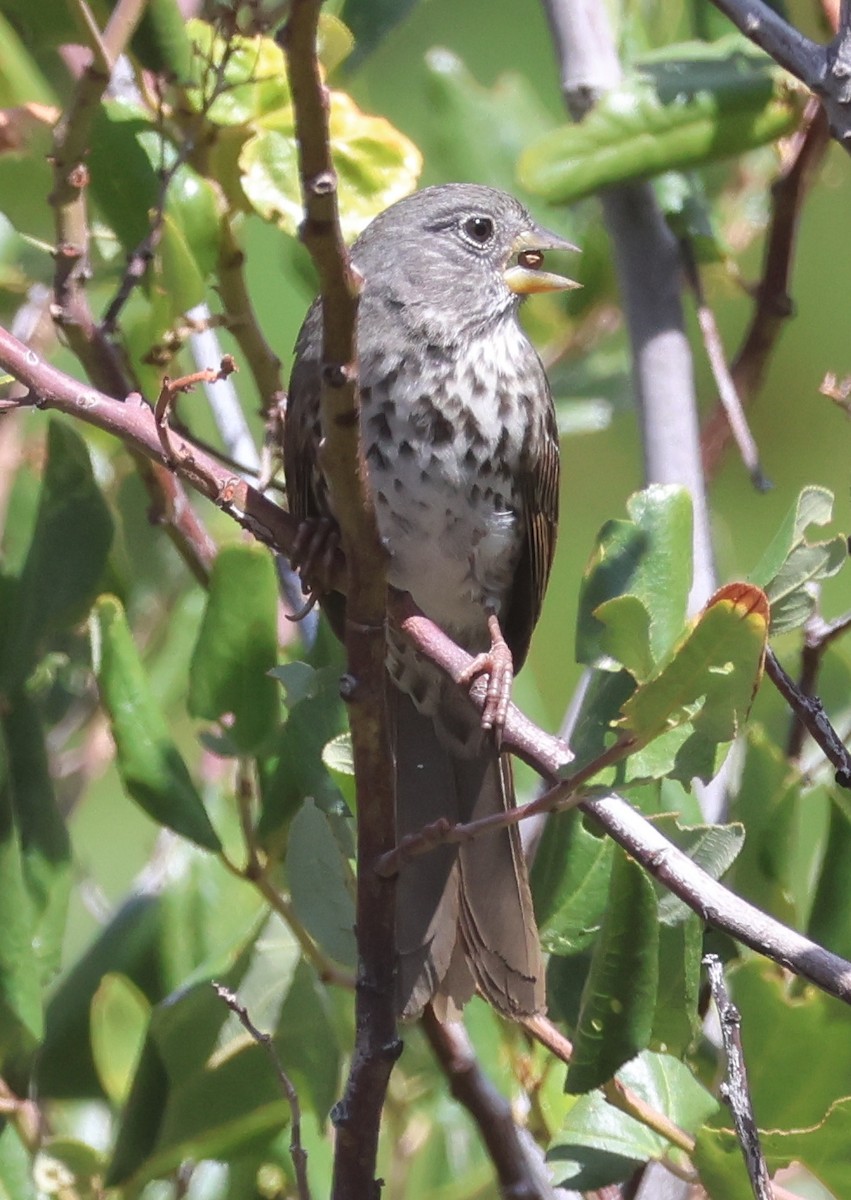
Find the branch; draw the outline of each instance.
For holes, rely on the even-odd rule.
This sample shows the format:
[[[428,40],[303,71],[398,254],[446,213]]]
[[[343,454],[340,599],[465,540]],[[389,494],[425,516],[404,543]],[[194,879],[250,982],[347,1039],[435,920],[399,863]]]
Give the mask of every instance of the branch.
[[[320,412],[322,433],[318,461],[328,485],[331,509],[338,523],[346,566],[346,688],[352,738],[357,814],[357,905],[358,981],[356,995],[356,1038],[345,1094],[333,1112],[336,1135],[333,1190],[334,1200],[364,1200],[379,1193],[375,1170],[381,1116],[390,1072],[401,1050],[396,1025],[395,880],[380,877],[373,863],[395,844],[395,787],[385,672],[387,587],[385,553],[381,544],[361,450],[356,328],[360,280],[352,269],[340,229],[337,202],[337,178],[330,153],[327,94],[317,56],[317,35],[321,0],[293,0],[282,38],[293,102],[305,217],[300,232],[319,273],[323,328]]]
[[[607,189],[600,195],[606,224],[613,243],[621,294],[633,352],[633,375],[644,454],[645,481],[685,485],[692,497],[694,513],[694,580],[690,604],[693,610],[699,609],[715,589],[713,556],[700,449],[692,358],[686,334],[681,299],[680,262],[677,244],[660,211],[650,183],[637,183]],[[619,84],[621,71],[604,6],[592,0],[543,0],[559,59],[565,104],[578,121],[601,96]]]
[[[430,1004],[423,1013],[421,1025],[435,1055],[449,1080],[451,1094],[465,1107],[476,1124],[493,1162],[503,1197],[512,1200],[555,1200],[556,1193],[547,1176],[540,1153],[528,1134],[524,1137],[513,1118],[510,1104],[486,1077],[480,1066],[461,1022],[443,1023],[438,1020]]]
[[[724,979],[722,963],[716,955],[710,954],[702,960],[707,969],[714,1001],[718,1012],[727,1064],[727,1079],[721,1086],[721,1095],[731,1110],[738,1139],[741,1145],[746,1167],[756,1200],[772,1200],[773,1192],[766,1164],[761,1148],[759,1134],[753,1113],[741,1039],[741,1015],[729,997]]]
[[[714,5],[731,20],[749,39],[768,53],[774,60],[811,89],[823,104],[833,136],[846,151],[851,151],[851,87],[848,80],[851,75],[851,28],[847,5],[841,5],[839,32],[825,47],[804,36],[763,0],[713,0]]]
[[[580,807],[657,879],[709,923],[845,1002],[851,1003],[851,964],[761,912],[712,879],[628,803],[615,794],[585,799]],[[123,439],[161,464],[164,460],[151,409],[136,396],[123,403],[100,394],[45,363],[4,330],[0,329],[0,365],[32,391],[28,401],[5,401],[7,410],[28,403],[65,412]],[[298,530],[292,518],[265,496],[181,439],[175,441],[179,457],[173,470],[265,544],[286,555]],[[421,613],[406,593],[391,593],[388,614],[418,651],[458,682],[473,659]],[[503,744],[554,786],[571,758],[562,740],[541,730],[511,704],[507,717]],[[342,569],[333,577],[334,588],[346,586]],[[482,685],[472,690],[473,699],[482,706]]]
[[[789,289],[798,224],[809,187],[825,156],[830,140],[828,124],[822,106],[814,98],[807,107],[802,128],[787,144],[784,168],[772,188],[772,212],[766,243],[761,277],[754,291],[755,305],[750,325],[730,369],[736,391],[745,407],[753,400],[761,388],[771,356],[783,327],[794,311]],[[704,470],[710,478],[717,472],[730,438],[730,425],[720,402],[704,425],[702,443]]]
[[[219,997],[236,1016],[254,1041],[266,1051],[271,1061],[282,1092],[290,1108],[291,1118],[291,1134],[290,1151],[295,1172],[299,1200],[310,1200],[310,1190],[307,1175],[307,1154],[301,1143],[301,1111],[297,1091],[283,1067],[272,1035],[262,1032],[253,1023],[245,1006],[240,1003],[236,995],[223,985],[213,982],[212,986]]]
[[[851,754],[834,728],[826,714],[821,700],[816,696],[806,695],[794,682],[781,665],[772,650],[768,648],[766,652],[765,667],[766,673],[792,709],[799,722],[806,728],[835,769],[835,781],[840,787],[851,788]],[[838,628],[841,633],[844,624]]]

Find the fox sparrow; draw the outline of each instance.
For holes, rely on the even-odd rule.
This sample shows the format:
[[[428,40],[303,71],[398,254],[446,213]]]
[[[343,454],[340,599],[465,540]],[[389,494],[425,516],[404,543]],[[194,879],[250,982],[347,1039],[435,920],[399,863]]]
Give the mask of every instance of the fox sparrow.
[[[407,590],[425,613],[478,659],[469,676],[487,672],[491,683],[484,719],[455,685],[392,633],[388,645],[397,781],[397,833],[400,838],[443,816],[453,822],[476,819],[514,805],[511,764],[498,745],[512,673],[525,658],[549,574],[556,537],[559,461],[553,404],[543,366],[518,321],[518,306],[523,295],[577,286],[542,269],[543,250],[576,248],[539,226],[516,199],[487,187],[457,184],[426,188],[379,214],[354,245],[351,258],[364,280],[357,325],[362,439],[392,586]],[[500,1011],[516,1016],[540,1011],[544,1003],[543,969],[526,869],[517,829],[511,827],[458,846],[445,845],[404,865],[399,876],[397,929],[399,1011],[413,1017],[434,998],[451,1014],[477,989]],[[320,430],[321,310],[317,301],[308,314],[298,339],[285,424],[285,469],[290,510],[302,522],[333,515],[317,460]],[[331,594],[322,603],[340,633],[343,597]]]

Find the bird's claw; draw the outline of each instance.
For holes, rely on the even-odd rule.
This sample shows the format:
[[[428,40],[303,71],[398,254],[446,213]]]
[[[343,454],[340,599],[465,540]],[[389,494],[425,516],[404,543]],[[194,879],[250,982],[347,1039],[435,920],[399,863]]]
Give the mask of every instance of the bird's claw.
[[[508,712],[514,675],[513,659],[510,649],[503,636],[496,616],[492,615],[487,619],[492,643],[490,649],[477,655],[463,672],[459,681],[468,688],[480,676],[487,674],[488,679],[481,719],[483,729],[492,729],[496,743],[500,744]]]
[[[306,605],[290,618],[295,621],[302,619],[314,606],[321,595],[333,589],[330,584],[340,543],[339,530],[335,521],[329,518],[318,517],[301,520],[289,557],[293,569],[299,572],[304,594],[308,597]]]

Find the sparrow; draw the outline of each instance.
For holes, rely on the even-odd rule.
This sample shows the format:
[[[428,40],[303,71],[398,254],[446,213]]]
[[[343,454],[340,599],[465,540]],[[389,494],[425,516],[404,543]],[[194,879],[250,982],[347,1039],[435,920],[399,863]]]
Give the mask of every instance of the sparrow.
[[[544,367],[519,322],[519,306],[526,295],[579,286],[544,269],[544,251],[577,249],[561,237],[541,227],[514,197],[486,186],[449,184],[425,188],[393,205],[374,219],[351,248],[352,263],[363,280],[357,327],[362,448],[392,586],[407,591],[425,614],[475,658],[466,682],[483,673],[490,677],[483,715],[464,692],[391,630],[388,634],[387,666],[396,770],[397,840],[437,820],[467,822],[515,806],[511,762],[498,741],[514,672],[522,666],[539,615],[553,559],[558,517],[559,451],[554,407]],[[413,1019],[432,1001],[440,1015],[453,1018],[476,990],[508,1017],[531,1015],[545,1008],[544,970],[524,856],[515,825],[459,845],[443,845],[402,865],[397,894],[397,999],[400,1016]],[[309,311],[297,340],[284,426],[284,464],[289,511],[302,523],[334,519],[328,489],[319,466],[322,314],[318,300]],[[344,597],[331,593],[322,597],[323,608],[342,637]]]

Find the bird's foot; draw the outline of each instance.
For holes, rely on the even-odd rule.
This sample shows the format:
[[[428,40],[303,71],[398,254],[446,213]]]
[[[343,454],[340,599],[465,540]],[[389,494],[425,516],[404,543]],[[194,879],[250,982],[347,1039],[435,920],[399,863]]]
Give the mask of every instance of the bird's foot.
[[[300,621],[314,606],[321,595],[333,590],[331,585],[340,544],[339,528],[332,518],[315,517],[301,520],[289,557],[293,569],[298,571],[307,601],[304,607],[292,615],[291,620]]]
[[[488,627],[491,639],[490,649],[477,655],[461,675],[460,682],[468,687],[481,675],[488,674],[488,679],[481,719],[482,728],[493,730],[496,743],[500,743],[508,711],[514,674],[513,658],[509,647],[504,638],[496,615],[491,613],[488,617]]]

